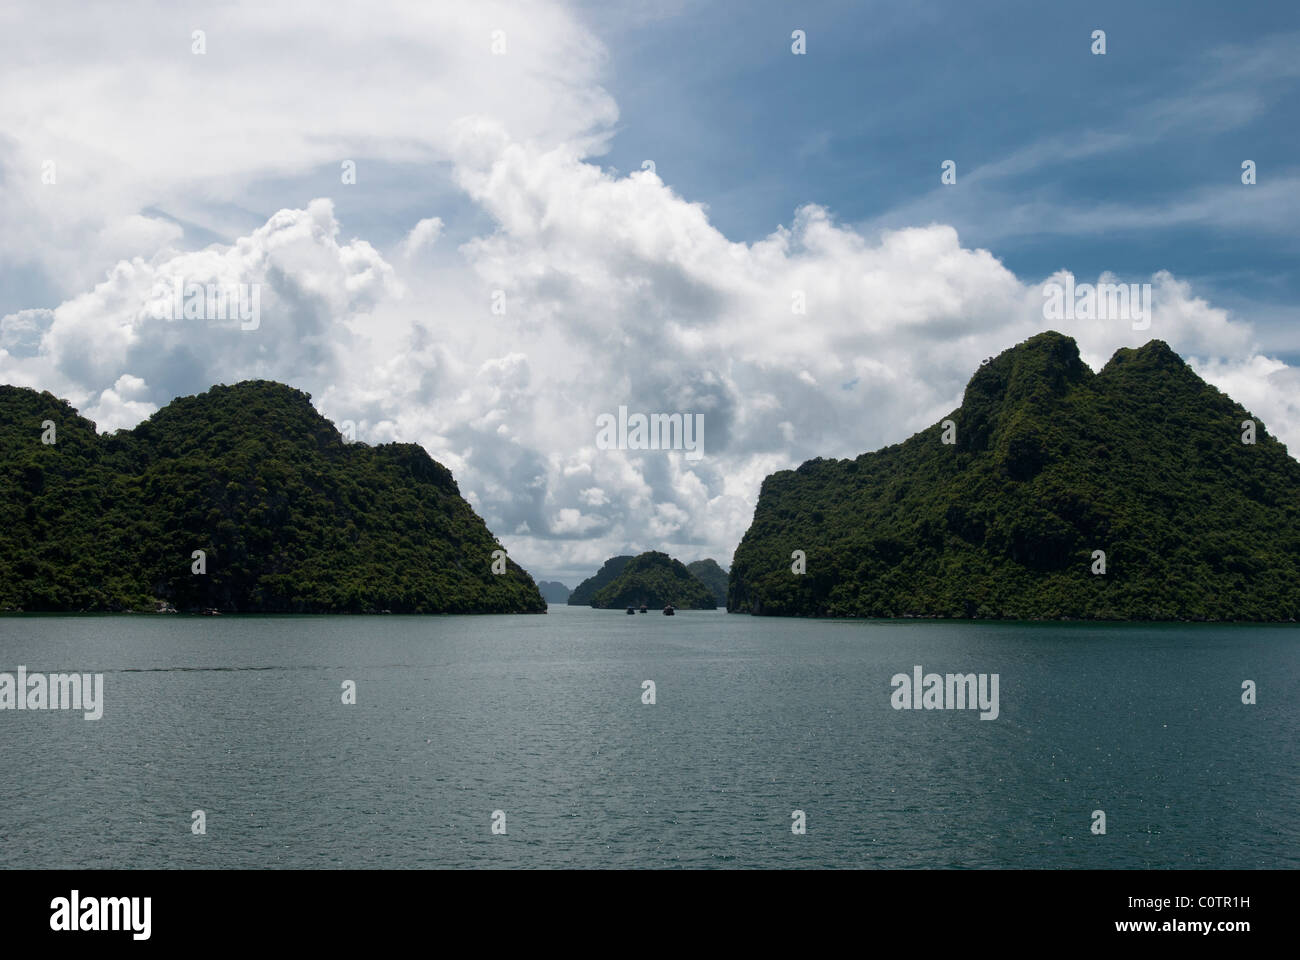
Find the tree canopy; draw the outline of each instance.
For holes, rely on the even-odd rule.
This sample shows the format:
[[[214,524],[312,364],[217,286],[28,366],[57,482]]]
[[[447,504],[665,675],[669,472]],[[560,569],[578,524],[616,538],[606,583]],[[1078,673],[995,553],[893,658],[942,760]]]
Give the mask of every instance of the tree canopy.
[[[815,459],[765,479],[750,528],[736,551],[729,582],[728,609],[753,613],[820,616],[1283,621],[1300,616],[1300,466],[1255,416],[1198,377],[1162,340],[1119,352],[1095,375],[1081,360],[1073,339],[1047,331],[984,363],[971,378],[959,410],[902,443],[849,460]],[[804,551],[806,572],[796,573],[795,551]]]
[[[246,612],[544,612],[546,606],[530,576],[520,566],[492,555],[503,548],[461,495],[452,474],[416,444],[351,444],[311,406],[309,395],[276,382],[248,381],[175,400],[132,429],[102,436],[64,400],[25,388],[0,385],[0,608],[30,611],[99,611],[151,609],[162,600],[181,610],[209,609]],[[206,573],[194,573],[194,551],[203,551]],[[42,443],[45,421],[54,423],[54,443]]]
[[[661,608],[669,604],[680,609],[716,609],[717,603],[711,590],[692,575],[685,565],[662,552],[650,551],[632,558],[617,576],[594,594],[591,605],[598,608],[624,608],[644,605]]]

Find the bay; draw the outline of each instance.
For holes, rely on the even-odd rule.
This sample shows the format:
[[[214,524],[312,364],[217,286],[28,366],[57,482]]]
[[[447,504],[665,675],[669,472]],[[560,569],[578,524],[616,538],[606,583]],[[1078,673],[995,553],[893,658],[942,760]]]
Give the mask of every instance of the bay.
[[[682,611],[674,618],[553,605],[546,616],[491,617],[13,616],[0,618],[0,670],[103,672],[104,717],[87,722],[78,711],[0,711],[0,867],[125,868],[727,867],[732,868],[1243,868],[1300,866],[1300,707],[1300,629],[1294,626],[801,620]],[[984,722],[975,710],[894,710],[889,679],[919,664],[926,672],[999,674],[999,717]],[[1258,704],[1242,704],[1242,681],[1256,681]],[[1106,834],[1091,833],[1094,810],[1106,812]],[[356,682],[356,705],[342,703],[344,681]],[[190,831],[194,810],[204,810],[206,834]],[[791,833],[796,809],[806,816],[807,834]],[[504,813],[505,835],[491,832],[495,811]],[[646,680],[654,681],[655,704],[641,702]]]

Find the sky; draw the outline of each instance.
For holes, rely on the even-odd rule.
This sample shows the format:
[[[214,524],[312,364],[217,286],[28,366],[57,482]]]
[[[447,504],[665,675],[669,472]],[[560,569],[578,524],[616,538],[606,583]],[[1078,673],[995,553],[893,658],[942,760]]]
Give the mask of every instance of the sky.
[[[104,432],[133,426],[175,397],[258,377],[307,390],[318,410],[368,443],[417,442],[452,470],[466,498],[530,574],[574,586],[610,556],[653,549],[727,564],[750,522],[763,477],[817,456],[848,458],[902,440],[954,411],[979,361],[1048,328],[1073,336],[1095,370],[1118,349],[1161,338],[1295,450],[1300,443],[1299,218],[1300,8],[1289,2],[823,3],[586,2],[128,3],[95,6],[15,0],[0,7],[0,380],[64,396]],[[1125,318],[1045,319],[1045,285],[1070,282],[1151,284],[1148,325]],[[700,451],[605,449],[596,424],[620,411],[702,416]],[[160,318],[149,306],[159,287],[178,282],[258,288],[260,320]]]

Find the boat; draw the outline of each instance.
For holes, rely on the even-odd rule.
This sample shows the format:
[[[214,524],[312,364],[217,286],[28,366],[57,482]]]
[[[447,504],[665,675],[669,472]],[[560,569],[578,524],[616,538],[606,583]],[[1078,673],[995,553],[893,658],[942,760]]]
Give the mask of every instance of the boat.
[[[629,606],[625,612],[629,615],[635,615],[635,612],[634,608]]]
[[[675,610],[670,602],[663,610],[663,614],[667,616],[671,616],[675,615]]]
[[[648,613],[648,609],[647,605],[643,603],[640,607],[638,612],[642,614]]]

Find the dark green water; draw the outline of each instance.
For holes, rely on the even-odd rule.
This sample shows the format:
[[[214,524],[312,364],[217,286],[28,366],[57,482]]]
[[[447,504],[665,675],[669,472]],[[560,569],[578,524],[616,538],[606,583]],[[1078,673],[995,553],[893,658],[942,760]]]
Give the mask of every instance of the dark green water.
[[[0,710],[0,867],[1009,867],[1300,867],[1300,628],[1288,627],[805,621],[687,612],[672,618],[553,606],[545,617],[0,617],[0,670],[103,672],[105,687],[103,719],[86,722],[80,712]],[[890,678],[919,664],[928,672],[998,673],[1000,716],[987,722],[972,710],[893,710]],[[1258,684],[1258,704],[1242,705],[1241,684]],[[806,813],[807,835],[791,833],[791,812]],[[190,832],[195,809],[206,811],[206,836]],[[357,684],[356,705],[340,702],[345,679]],[[1089,832],[1097,808],[1107,815],[1105,836]],[[642,704],[642,681],[655,681],[657,703]],[[505,811],[505,836],[490,831],[496,810]]]

